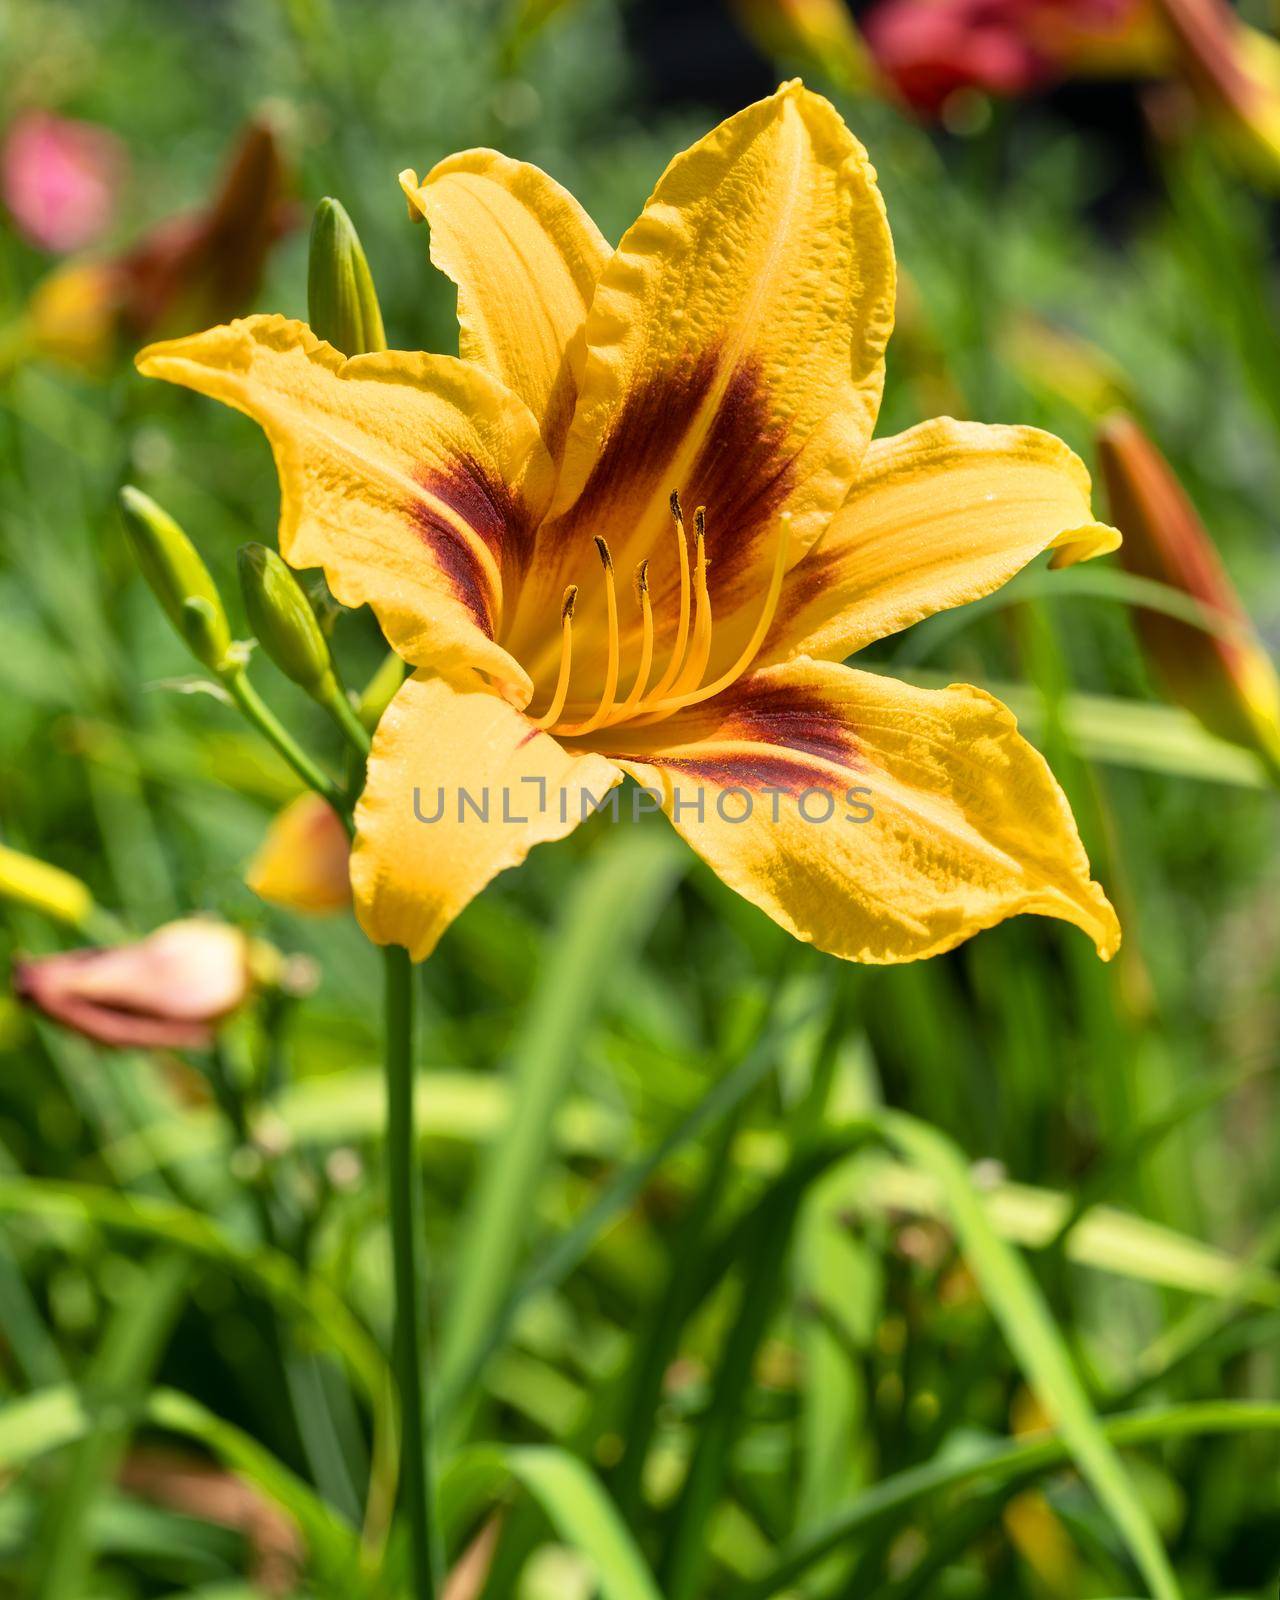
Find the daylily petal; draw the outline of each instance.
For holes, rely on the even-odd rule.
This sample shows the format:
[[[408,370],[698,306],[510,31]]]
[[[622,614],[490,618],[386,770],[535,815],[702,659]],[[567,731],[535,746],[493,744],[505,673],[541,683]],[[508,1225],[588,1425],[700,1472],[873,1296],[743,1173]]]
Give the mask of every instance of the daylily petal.
[[[476,680],[476,688],[462,688],[434,675],[418,674],[399,690],[375,732],[366,788],[356,810],[356,841],[351,860],[351,878],[360,925],[374,942],[403,944],[417,961],[426,958],[450,922],[498,872],[522,861],[534,844],[564,837],[622,777],[616,766],[596,753],[568,750]]]
[[[1094,520],[1090,506],[1090,478],[1082,462],[1057,437],[1032,427],[987,425],[941,417],[870,445],[854,488],[817,547],[790,573],[761,661],[803,655],[837,661],[936,612],[967,603],[996,590],[1045,548],[1054,549],[1053,565],[1061,566],[1107,553],[1121,543],[1117,531]]]
[[[351,899],[348,865],[350,846],[345,828],[327,801],[309,790],[293,799],[273,820],[246,873],[246,885],[263,900],[299,911],[320,915],[348,909]]]
[[[280,317],[254,317],[148,348],[137,357],[140,371],[207,393],[255,418],[271,441],[282,486],[280,551],[294,567],[322,566],[334,595],[348,607],[370,603],[392,645],[412,663],[454,673],[476,665],[526,698],[531,686],[522,668],[494,642],[501,620],[505,582],[527,559],[529,539],[550,493],[550,464],[528,408],[484,373],[454,358],[391,351],[345,359],[302,324]]]
[[[606,536],[622,571],[652,552],[650,579],[660,628],[678,581],[667,496],[678,489],[688,510],[705,503],[712,578],[720,600],[749,592],[767,566],[782,511],[792,512],[794,551],[811,546],[848,493],[873,428],[883,382],[883,351],[892,324],[895,268],[884,207],[865,151],[830,104],[795,82],[731,118],[673,161],[601,276],[586,324],[587,359],[552,510],[557,519],[539,537],[531,604],[542,613],[554,607],[566,578],[582,584],[591,574],[591,534]]]
[[[543,438],[553,457],[558,453],[571,418],[577,391],[569,347],[579,338],[600,272],[612,253],[607,242],[574,197],[540,169],[486,148],[456,153],[437,165],[419,185],[410,172],[400,178],[409,202],[430,222],[430,260],[457,285],[461,357],[483,367],[527,404],[540,424]]]
[[[1090,872],[1067,802],[1041,756],[1018,734],[1012,713],[983,691],[962,685],[931,692],[837,664],[802,659],[763,670],[719,698],[646,729],[619,729],[613,757],[638,781],[663,793],[668,814],[679,831],[728,884],[796,936],[843,958],[887,964],[935,955],[1011,915],[1030,912],[1062,918],[1084,929],[1107,959],[1120,942],[1116,916]]]

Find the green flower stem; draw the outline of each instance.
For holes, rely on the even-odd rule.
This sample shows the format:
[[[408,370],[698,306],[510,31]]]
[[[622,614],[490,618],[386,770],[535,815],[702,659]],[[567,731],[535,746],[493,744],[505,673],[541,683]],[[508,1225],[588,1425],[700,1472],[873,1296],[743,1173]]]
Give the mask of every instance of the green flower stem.
[[[342,790],[306,753],[275,716],[251,684],[244,670],[242,666],[221,675],[221,682],[240,710],[278,752],[303,781],[329,803],[351,834],[352,828],[349,802]]]
[[[335,678],[331,677],[329,691],[318,697],[320,703],[332,718],[354,751],[362,757],[367,757],[371,747],[371,736],[348,697]]]
[[[412,1592],[416,1600],[436,1600],[441,1566],[431,1463],[430,1422],[424,1378],[424,1346],[419,1317],[419,1299],[424,1276],[421,1246],[421,1200],[415,1154],[414,1089],[414,975],[407,950],[397,946],[384,947],[387,1093],[386,1153],[395,1292],[395,1317],[393,1363],[399,1390],[401,1418],[400,1508],[409,1525],[412,1566]]]

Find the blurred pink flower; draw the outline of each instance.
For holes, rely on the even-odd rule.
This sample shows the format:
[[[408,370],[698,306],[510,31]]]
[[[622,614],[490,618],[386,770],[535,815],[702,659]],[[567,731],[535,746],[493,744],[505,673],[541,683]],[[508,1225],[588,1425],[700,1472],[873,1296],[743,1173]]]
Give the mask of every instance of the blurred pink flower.
[[[20,114],[10,125],[0,155],[0,181],[4,202],[20,232],[32,243],[49,252],[66,253],[80,249],[98,240],[112,222],[117,198],[128,164],[123,144],[105,128],[89,123],[65,119],[44,111],[34,110]]]
[[[1122,69],[1150,59],[1152,32],[1148,0],[880,0],[862,20],[866,39],[879,66],[911,106],[928,115],[936,114],[955,91],[970,89],[1006,98],[1037,91],[1075,72]]]
[[[140,941],[111,948],[84,948],[14,963],[13,985],[18,996],[53,1020],[100,1043],[124,1048],[199,1049],[211,1045],[217,1023],[245,1000],[253,984],[249,942],[241,931],[211,919],[193,918],[168,924]]]

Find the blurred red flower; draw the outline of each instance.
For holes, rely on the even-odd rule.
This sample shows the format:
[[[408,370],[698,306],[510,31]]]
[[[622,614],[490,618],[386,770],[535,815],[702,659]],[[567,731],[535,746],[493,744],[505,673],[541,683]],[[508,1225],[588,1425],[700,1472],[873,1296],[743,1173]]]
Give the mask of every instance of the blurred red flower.
[[[111,224],[128,163],[123,143],[106,129],[90,123],[66,119],[39,109],[20,113],[9,126],[0,153],[0,192],[17,230],[41,250],[60,254],[82,249],[98,240]]]
[[[879,0],[863,19],[864,34],[879,67],[913,108],[934,116],[958,90],[973,90],[1004,97],[1015,97],[1037,91],[1081,69],[1116,68],[1144,58],[1151,31],[1148,0]]]

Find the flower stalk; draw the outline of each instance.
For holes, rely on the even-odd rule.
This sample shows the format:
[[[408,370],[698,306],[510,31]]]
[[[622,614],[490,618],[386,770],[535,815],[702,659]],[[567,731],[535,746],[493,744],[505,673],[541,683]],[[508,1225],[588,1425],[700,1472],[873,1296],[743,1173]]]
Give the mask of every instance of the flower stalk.
[[[416,1158],[414,1055],[414,973],[408,951],[396,943],[384,946],[387,1177],[394,1288],[393,1366],[400,1398],[401,1438],[400,1510],[409,1527],[412,1590],[415,1600],[435,1600],[442,1581],[442,1549],[435,1509],[425,1335],[420,1316],[420,1296],[426,1273],[422,1247],[422,1200]],[[259,639],[271,657],[331,714],[355,754],[360,786],[371,741],[367,725],[341,688],[324,637],[295,579],[280,558],[259,546],[260,556],[241,560],[247,603],[252,588],[263,601],[257,621]],[[343,206],[328,198],[318,205],[312,228],[308,283],[309,309],[314,330],[349,357],[387,348],[376,291],[359,238]],[[374,721],[399,683],[404,671],[393,655],[373,685]]]
[[[435,1600],[440,1580],[441,1556],[433,1486],[430,1417],[424,1372],[424,1337],[419,1315],[419,1296],[424,1277],[421,1192],[415,1156],[414,1074],[414,972],[407,950],[391,945],[384,948],[387,1117],[386,1151],[395,1297],[393,1360],[401,1407],[401,1458],[400,1503],[409,1527],[414,1600]]]

